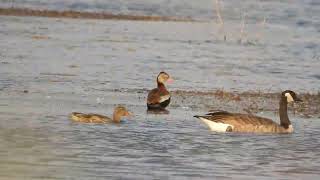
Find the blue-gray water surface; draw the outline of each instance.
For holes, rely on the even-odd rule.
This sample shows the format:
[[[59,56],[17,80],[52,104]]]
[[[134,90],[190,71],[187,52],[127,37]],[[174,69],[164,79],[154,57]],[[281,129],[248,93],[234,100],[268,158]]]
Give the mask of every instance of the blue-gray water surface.
[[[87,20],[55,18],[0,16],[0,179],[212,179],[216,178],[227,179],[318,179],[320,166],[320,122],[318,117],[306,118],[290,113],[295,132],[288,135],[223,134],[210,132],[206,126],[192,116],[210,110],[197,101],[197,95],[191,96],[188,105],[174,100],[182,97],[174,97],[168,109],[170,114],[147,114],[145,104],[146,90],[155,87],[155,78],[159,71],[166,70],[176,81],[167,87],[171,90],[191,90],[197,92],[205,92],[218,89],[241,92],[253,91],[270,92],[278,92],[285,89],[293,89],[298,93],[317,93],[320,87],[319,41],[320,37],[320,4],[316,1],[263,1],[251,0],[244,3],[240,1],[223,2],[221,7],[226,27],[222,28],[215,22],[214,1],[148,1],[144,0],[130,1],[66,1],[58,0],[45,2],[33,0],[9,1],[0,0],[0,7],[29,7],[43,9],[97,11],[110,11],[114,13],[179,16],[205,20],[200,22],[153,22],[101,20]],[[119,125],[93,125],[72,123],[68,116],[72,111],[89,112],[111,115],[116,104],[123,104],[135,115]],[[241,12],[246,12],[247,19],[242,39],[240,43]],[[278,115],[269,111],[259,111],[258,115],[278,120]],[[228,38],[224,42],[224,34]]]

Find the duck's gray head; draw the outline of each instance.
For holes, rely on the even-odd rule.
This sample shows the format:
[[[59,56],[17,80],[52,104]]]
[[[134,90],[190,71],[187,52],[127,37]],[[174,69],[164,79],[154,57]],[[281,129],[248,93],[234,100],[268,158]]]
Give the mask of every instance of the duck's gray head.
[[[299,102],[303,101],[299,98],[297,96],[295,92],[290,90],[286,90],[282,92],[282,97],[286,97],[288,103],[293,102]]]

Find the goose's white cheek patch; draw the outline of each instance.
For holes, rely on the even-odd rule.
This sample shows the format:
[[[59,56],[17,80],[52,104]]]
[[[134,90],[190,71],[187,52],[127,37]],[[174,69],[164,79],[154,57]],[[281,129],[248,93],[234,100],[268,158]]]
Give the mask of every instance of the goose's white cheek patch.
[[[200,117],[199,119],[203,121],[204,123],[208,125],[211,130],[211,131],[220,132],[227,132],[228,127],[231,127],[233,130],[233,126],[229,124],[219,123],[208,120],[204,118]]]
[[[285,95],[287,98],[287,102],[293,102],[294,101],[293,98],[290,93],[285,93]]]

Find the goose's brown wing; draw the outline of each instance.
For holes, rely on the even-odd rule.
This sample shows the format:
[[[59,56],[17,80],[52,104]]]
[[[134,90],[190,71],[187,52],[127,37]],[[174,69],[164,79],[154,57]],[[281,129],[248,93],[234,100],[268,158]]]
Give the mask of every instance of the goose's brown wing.
[[[256,116],[247,114],[232,113],[224,112],[217,112],[213,113],[210,113],[202,117],[204,117],[204,118],[215,122],[220,123],[228,124],[233,126],[233,130],[231,131],[246,132],[276,132],[280,128],[279,125],[270,119]]]
[[[147,99],[147,104],[156,104],[160,102],[160,90],[157,88],[153,89],[149,92]]]

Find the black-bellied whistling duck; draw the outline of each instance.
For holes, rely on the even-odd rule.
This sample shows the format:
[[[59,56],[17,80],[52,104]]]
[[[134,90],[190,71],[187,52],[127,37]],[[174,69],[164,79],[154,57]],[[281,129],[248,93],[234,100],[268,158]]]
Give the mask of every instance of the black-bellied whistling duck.
[[[291,102],[295,102],[302,101],[297,97],[296,93],[290,90],[282,91],[280,102],[279,114],[280,116],[280,124],[277,123],[270,119],[265,118],[247,114],[231,113],[223,111],[213,112],[215,113],[209,113],[205,115],[201,116],[193,116],[198,118],[208,125],[211,130],[217,132],[233,132],[256,133],[293,133],[293,128],[287,114],[287,104]]]
[[[160,72],[158,76],[157,77],[157,88],[152,89],[149,93],[147,99],[147,104],[148,110],[162,110],[166,108],[169,105],[171,97],[169,91],[166,89],[165,84],[167,82],[169,83],[173,81],[168,74],[164,72]]]
[[[131,116],[131,114],[126,108],[122,106],[119,106],[115,108],[113,114],[113,118],[110,118],[106,116],[97,114],[91,114],[93,113],[87,114],[75,112],[71,113],[70,117],[71,119],[72,120],[76,122],[89,123],[120,123],[121,121],[121,117],[126,116]]]

